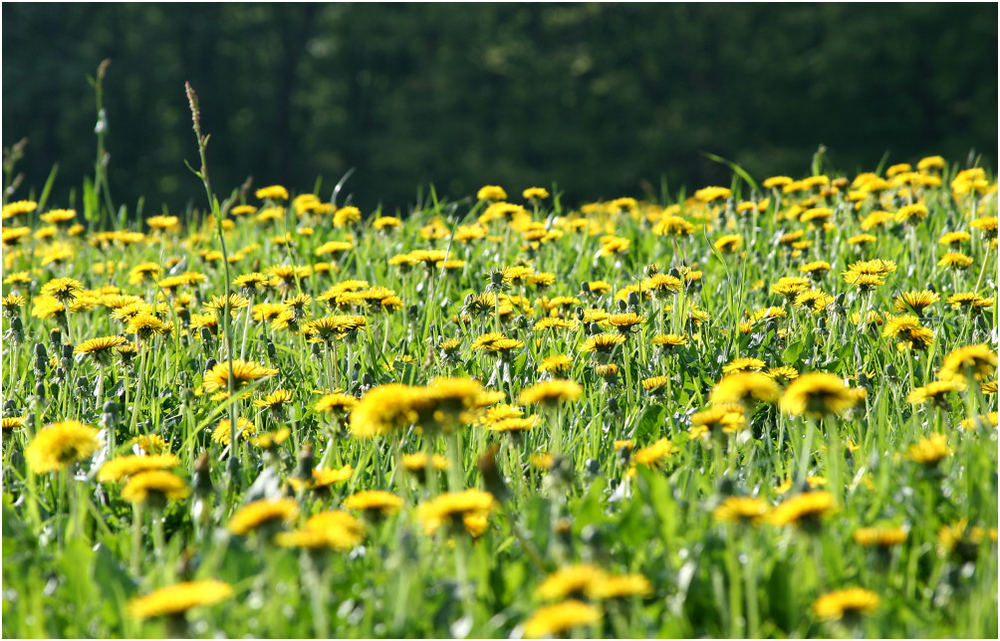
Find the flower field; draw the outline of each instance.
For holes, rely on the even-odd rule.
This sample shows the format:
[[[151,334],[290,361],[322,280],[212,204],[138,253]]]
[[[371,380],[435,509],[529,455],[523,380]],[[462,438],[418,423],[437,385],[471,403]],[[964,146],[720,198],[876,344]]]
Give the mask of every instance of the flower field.
[[[406,213],[364,212],[344,202],[344,190],[291,193],[284,187],[242,188],[220,202],[211,189],[202,145],[202,176],[212,204],[208,209],[146,216],[111,211],[93,190],[79,210],[38,197],[3,205],[3,635],[23,637],[842,637],[997,637],[997,182],[983,170],[933,156],[853,175],[752,178],[736,167],[732,182],[650,202],[627,197],[581,204],[554,189],[491,186],[450,200],[431,192]]]

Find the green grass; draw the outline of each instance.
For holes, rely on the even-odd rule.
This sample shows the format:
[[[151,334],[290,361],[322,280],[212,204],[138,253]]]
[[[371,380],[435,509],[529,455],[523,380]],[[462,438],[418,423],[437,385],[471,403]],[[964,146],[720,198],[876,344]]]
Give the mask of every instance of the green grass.
[[[61,226],[50,239],[28,236],[7,247],[6,231],[24,225],[38,236],[41,210],[5,221],[4,292],[28,299],[3,314],[3,415],[26,420],[3,434],[3,635],[19,637],[251,636],[270,637],[514,637],[544,601],[534,591],[551,571],[586,562],[613,574],[640,573],[653,585],[650,595],[597,602],[600,621],[573,634],[603,637],[993,637],[997,635],[997,426],[959,429],[961,419],[996,410],[996,393],[984,394],[977,382],[946,396],[941,406],[908,404],[910,390],[934,380],[946,354],[965,345],[986,344],[996,353],[996,300],[974,314],[944,302],[957,291],[996,297],[996,233],[969,227],[973,218],[998,215],[995,183],[974,198],[952,193],[953,168],[944,170],[941,187],[893,188],[854,211],[846,193],[747,191],[754,181],[741,170],[729,200],[570,208],[572,193],[526,208],[525,215],[557,234],[532,247],[503,219],[486,224],[483,239],[450,240],[461,225],[474,225],[488,204],[469,196],[450,201],[433,192],[394,229],[375,230],[371,211],[357,224],[338,229],[331,215],[290,211],[270,223],[240,216],[225,234],[232,278],[274,266],[330,264],[331,271],[306,275],[284,290],[271,287],[250,297],[253,306],[309,293],[303,323],[330,313],[316,297],[336,283],[355,278],[394,290],[403,304],[397,311],[340,310],[367,316],[367,328],[329,351],[297,333],[252,320],[246,309],[234,313],[228,346],[224,327],[208,335],[190,328],[190,315],[227,288],[216,224],[194,210],[184,226],[163,233],[139,227],[126,212],[104,212],[99,193],[89,190],[90,226],[74,236]],[[323,392],[338,385],[358,399],[374,386],[398,382],[419,386],[440,377],[473,377],[515,405],[522,390],[547,377],[536,370],[542,359],[558,353],[574,358],[566,377],[583,386],[582,397],[551,412],[526,407],[541,420],[517,441],[477,425],[463,425],[455,438],[422,436],[411,426],[374,439],[357,439],[313,408]],[[867,393],[860,405],[844,416],[823,418],[800,467],[807,422],[765,402],[752,406],[743,435],[692,438],[690,416],[705,408],[726,363],[745,356],[804,372],[830,372]],[[288,495],[299,503],[298,523],[364,489],[384,489],[404,497],[400,512],[366,524],[363,544],[315,555],[226,530],[231,516],[248,500]],[[159,316],[175,330],[142,343],[140,357],[101,368],[91,359],[63,358],[63,346],[127,332],[102,302],[110,286],[151,303],[161,291],[153,283],[129,284],[129,269],[144,261],[206,275],[206,282],[180,287]],[[181,461],[175,472],[193,485],[198,455],[208,453],[209,479],[190,497],[140,515],[122,497],[122,483],[98,483],[97,470],[141,434],[161,435]],[[712,510],[728,496],[756,496],[773,505],[810,488],[797,485],[779,493],[783,480],[820,476],[839,507],[814,529],[716,523]],[[544,316],[543,299],[577,296],[560,314],[572,320],[584,309],[637,312],[643,322],[606,360],[621,368],[610,383],[595,371],[596,356],[580,352],[588,327],[539,332],[531,327]],[[487,486],[502,500],[478,539],[458,530],[426,535],[416,507],[437,491]],[[45,425],[68,418],[103,428],[103,444],[95,454],[61,472],[34,474],[24,461],[27,445]],[[192,609],[181,622],[128,617],[129,599],[192,577],[226,581],[236,594],[223,604]],[[897,294],[931,287],[942,297],[919,316],[935,337],[926,349],[905,349],[878,328],[865,331],[849,315],[871,308],[891,319]],[[469,311],[466,297],[488,291],[493,270],[522,263],[556,277],[550,288],[510,285],[505,294],[526,297],[526,309]],[[199,390],[209,360],[225,361],[228,350],[280,372],[222,402]],[[813,285],[835,299],[821,313],[786,301],[769,287],[814,259],[832,265]],[[95,304],[57,319],[31,315],[43,285],[57,276],[79,279]],[[641,281],[655,262],[663,273],[685,264],[703,272],[700,281],[669,297],[616,300],[617,291]],[[251,419],[261,431],[288,427],[291,435],[271,455],[242,438],[233,452],[209,438],[218,421],[230,415]],[[820,622],[811,607],[817,596],[854,585],[878,594],[878,608],[862,617]],[[317,466],[353,465],[354,474],[325,494],[288,489],[309,443]],[[871,210],[896,210],[915,196],[930,210],[925,221],[874,228],[875,243],[848,244]],[[896,262],[882,285],[863,295],[840,276],[852,263],[871,257]],[[400,467],[399,454],[423,451],[449,456],[452,468],[423,484]],[[453,270],[389,265],[390,257],[417,249],[442,249],[465,266]],[[674,448],[658,465],[636,465],[612,447],[615,440],[632,439],[637,450],[665,436]],[[856,544],[855,530],[870,525],[903,526],[905,542],[882,551]],[[96,221],[114,217],[146,235],[136,243],[91,244]],[[907,448],[934,433],[945,434],[951,454],[934,467],[908,460]],[[502,358],[469,349],[474,338],[498,326],[525,345]],[[974,260],[968,269],[939,267],[942,233],[971,231],[959,248]],[[805,197],[834,211],[827,231],[786,216]],[[653,222],[671,205],[696,228],[687,238],[655,235]],[[250,403],[279,387],[294,393],[282,419]],[[478,459],[495,442],[505,494],[485,482]],[[531,464],[532,455],[551,450],[554,427],[562,434],[564,458],[546,470]],[[654,334],[684,334],[688,344],[667,355],[650,343]],[[749,313],[773,305],[788,314],[739,331]],[[940,537],[941,528],[966,520],[970,528],[956,547]],[[722,255],[711,243],[728,232],[744,238],[739,251]],[[624,252],[600,256],[603,233],[631,241]],[[353,248],[322,259],[314,251],[328,240],[349,240]],[[798,250],[779,242],[780,235],[800,229],[811,244]],[[736,213],[739,201],[770,199],[758,213]],[[649,394],[639,381],[666,375],[670,385]],[[581,293],[582,282],[610,282],[606,294]],[[439,344],[450,337],[462,340],[454,355],[445,355]],[[706,313],[701,321],[685,320],[689,304]],[[44,264],[61,243],[70,255]],[[576,218],[588,221],[580,232],[565,225]],[[53,344],[49,332],[59,326],[61,346]],[[434,220],[441,237],[426,237]],[[222,213],[240,201],[214,205]]]

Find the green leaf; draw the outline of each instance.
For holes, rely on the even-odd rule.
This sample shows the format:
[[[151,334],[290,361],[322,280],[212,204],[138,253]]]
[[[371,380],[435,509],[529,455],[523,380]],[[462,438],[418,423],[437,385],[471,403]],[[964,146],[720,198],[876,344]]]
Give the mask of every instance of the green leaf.
[[[37,211],[44,211],[60,165],[56,162],[51,169],[40,196],[38,200],[38,204]]]
[[[742,179],[755,191],[760,191],[756,181],[740,166],[734,162],[712,153],[707,152],[703,152],[703,155],[713,161],[727,166],[738,176]]]
[[[638,441],[643,441],[649,438],[653,438],[658,437],[662,430],[667,410],[664,406],[657,404],[649,407],[644,411],[635,429],[634,438]]]

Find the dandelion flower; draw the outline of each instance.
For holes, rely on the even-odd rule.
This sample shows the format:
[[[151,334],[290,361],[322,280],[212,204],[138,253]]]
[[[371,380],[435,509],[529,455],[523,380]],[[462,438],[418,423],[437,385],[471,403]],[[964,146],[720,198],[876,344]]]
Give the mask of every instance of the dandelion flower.
[[[805,416],[816,418],[843,413],[857,405],[860,399],[857,393],[849,387],[836,375],[820,372],[811,372],[803,374],[790,383],[781,398],[780,405],[783,411],[794,416]]]
[[[403,499],[392,493],[380,490],[366,490],[351,495],[345,498],[342,504],[345,509],[352,510],[358,510],[364,512],[377,512],[385,515],[399,510],[403,504]]]
[[[590,564],[578,564],[562,568],[548,575],[535,591],[539,598],[550,601],[564,599],[568,597],[582,597],[590,590],[592,586],[605,580],[608,576],[602,569]]]
[[[833,495],[824,491],[813,491],[803,493],[785,500],[772,510],[768,519],[772,524],[777,526],[792,525],[809,528],[818,525],[821,519],[833,512],[836,508]]]
[[[756,525],[769,511],[770,507],[765,500],[753,497],[742,497],[732,496],[726,498],[713,512],[714,521],[721,522],[747,523]]]
[[[562,635],[574,628],[593,626],[601,620],[601,613],[596,607],[577,600],[570,600],[553,605],[540,608],[524,623],[524,635],[528,638],[541,638]]]
[[[712,391],[710,400],[713,405],[728,404],[746,404],[754,401],[773,402],[777,401],[781,391],[773,379],[759,372],[736,372],[727,375],[718,383]]]
[[[261,200],[289,200],[289,194],[286,188],[280,185],[274,185],[256,189],[255,196]]]
[[[239,509],[229,522],[228,528],[233,534],[244,535],[267,524],[293,521],[298,515],[298,507],[295,499],[286,499],[268,500],[264,499],[250,503]]]
[[[102,466],[97,477],[98,482],[109,482],[118,481],[141,472],[174,468],[180,465],[181,461],[176,455],[169,453],[143,456],[131,455],[113,458]]]
[[[947,437],[943,434],[934,434],[929,437],[922,438],[915,444],[908,448],[906,455],[907,459],[930,468],[936,466],[944,459],[952,455],[952,451],[947,442]]]
[[[130,477],[122,491],[122,498],[132,503],[149,503],[160,506],[165,505],[167,500],[180,500],[186,498],[190,493],[190,489],[182,479],[172,472],[165,470],[150,470],[137,473]]]
[[[984,380],[993,374],[996,370],[998,362],[997,354],[985,344],[979,344],[963,347],[955,350],[946,355],[939,371],[939,380],[948,380],[969,375],[976,380]]]
[[[255,362],[238,359],[231,362],[227,361],[218,363],[205,373],[202,384],[203,388],[206,392],[214,392],[218,390],[227,390],[231,370],[234,383],[236,389],[248,384],[277,374],[278,370],[264,366]]]
[[[66,420],[50,424],[40,430],[31,441],[25,451],[25,457],[32,472],[40,474],[63,469],[72,464],[90,457],[98,448],[98,430],[75,420]]]
[[[215,604],[233,596],[233,589],[229,584],[214,580],[203,580],[175,584],[155,591],[149,594],[132,599],[128,604],[128,612],[131,617],[142,620],[167,615],[176,615],[181,614],[195,607]]]
[[[900,527],[863,527],[854,531],[853,538],[856,543],[864,547],[877,547],[886,548],[901,544],[907,539],[908,534],[906,530]]]
[[[491,493],[474,489],[469,489],[459,492],[445,493],[418,506],[417,516],[423,523],[426,534],[433,534],[443,525],[464,526],[463,518],[470,515],[487,515],[496,508],[496,501]]]
[[[816,617],[821,620],[837,620],[846,616],[868,614],[877,609],[880,603],[880,597],[872,591],[857,587],[852,587],[823,594],[813,602],[812,609]]]
[[[507,195],[505,191],[502,187],[494,185],[486,185],[479,189],[477,193],[477,200],[500,201],[507,199]]]
[[[521,404],[539,404],[548,405],[557,403],[574,401],[581,395],[583,390],[581,386],[573,381],[559,379],[538,383],[522,391],[519,399]]]

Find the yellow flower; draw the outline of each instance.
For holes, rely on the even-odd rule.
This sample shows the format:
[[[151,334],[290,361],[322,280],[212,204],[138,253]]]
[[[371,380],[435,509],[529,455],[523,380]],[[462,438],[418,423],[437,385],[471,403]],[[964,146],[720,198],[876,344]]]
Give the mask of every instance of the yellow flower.
[[[742,497],[732,496],[726,498],[713,512],[713,519],[719,522],[733,522],[757,524],[766,516],[769,510],[769,504],[762,499],[751,497]]]
[[[106,360],[110,355],[111,349],[127,343],[127,339],[121,336],[106,336],[86,340],[78,344],[74,350],[74,354],[82,354],[91,356],[100,363],[106,364]]]
[[[308,519],[304,527],[296,531],[279,533],[275,538],[275,542],[284,547],[296,547],[315,550],[327,548],[342,550],[351,550],[364,540],[364,527],[361,522],[351,515],[343,511],[333,510],[318,513]]]
[[[280,185],[273,185],[257,189],[254,195],[261,200],[288,200],[289,194],[286,188]]]
[[[132,455],[116,457],[103,465],[100,470],[97,477],[98,481],[103,482],[118,481],[130,476],[141,472],[173,468],[180,465],[180,460],[175,454],[168,453],[143,456]]]
[[[66,223],[74,219],[77,214],[76,210],[70,209],[53,209],[40,216],[41,220],[47,223],[58,223],[56,224]]]
[[[924,309],[937,302],[940,298],[939,293],[928,290],[923,290],[921,291],[909,291],[901,293],[894,301],[895,310],[900,313],[904,313],[912,310],[920,314]]]
[[[419,411],[425,409],[424,398],[420,392],[420,388],[401,384],[388,384],[375,387],[368,391],[351,411],[350,420],[350,427],[352,435],[358,438],[370,438],[386,434],[395,429],[405,429],[419,421]]]
[[[24,426],[26,422],[26,416],[6,416],[2,418],[2,430],[5,432],[16,428],[20,428]]]
[[[206,392],[213,392],[219,390],[227,391],[231,369],[235,390],[245,385],[274,375],[278,373],[277,369],[269,368],[255,362],[238,359],[231,362],[227,361],[218,363],[204,375],[202,386]]]
[[[773,525],[782,526],[786,525],[807,526],[816,526],[821,519],[835,510],[837,506],[831,493],[824,491],[812,491],[803,493],[785,500],[772,510],[768,519]]]
[[[316,412],[330,412],[336,414],[346,414],[352,410],[358,403],[358,399],[353,396],[342,393],[332,393],[330,394],[325,394],[316,404],[314,408]]]
[[[147,280],[152,281],[156,281],[162,269],[159,264],[152,262],[144,262],[136,265],[129,271],[129,283],[135,285],[140,284]]]
[[[147,595],[135,598],[129,601],[128,610],[130,617],[138,619],[145,619],[167,615],[181,614],[195,607],[214,604],[233,596],[233,589],[229,584],[213,579],[175,584],[155,591]]]
[[[427,459],[427,454],[423,452],[409,454],[402,455],[401,463],[406,470],[412,473],[423,474],[428,466]],[[444,470],[448,468],[448,463],[447,459],[439,454],[434,454],[431,458],[431,466],[436,470]]]
[[[580,597],[588,593],[594,585],[604,581],[608,575],[598,567],[588,564],[577,564],[559,569],[546,577],[536,590],[538,597],[544,600],[557,600],[575,596]]]
[[[906,453],[906,458],[912,461],[928,467],[933,467],[952,454],[952,450],[947,443],[947,437],[943,434],[934,434],[929,437],[922,438],[908,449]]]
[[[257,500],[244,506],[229,520],[228,528],[233,534],[244,535],[266,524],[277,522],[289,522],[298,517],[298,507],[295,499],[286,499],[268,500]]]
[[[759,371],[766,367],[766,362],[756,358],[745,357],[743,358],[738,358],[723,366],[723,374],[729,374],[734,372],[751,371]]]
[[[779,189],[794,182],[793,179],[787,176],[775,176],[767,178],[763,181],[762,186],[767,189]]]
[[[670,349],[688,344],[687,338],[683,336],[675,334],[660,334],[655,336],[651,339],[651,343],[656,346],[668,349]]]
[[[163,503],[167,500],[180,500],[185,498],[190,494],[190,490],[182,479],[172,472],[165,470],[150,470],[136,473],[130,477],[122,491],[122,499],[134,503],[145,503],[151,500],[155,503]]]
[[[254,399],[253,404],[257,408],[279,409],[285,404],[292,400],[292,392],[286,389],[279,389],[268,394],[262,399]]]
[[[641,324],[644,319],[636,313],[630,312],[624,313],[611,314],[607,320],[618,329],[622,334],[628,334],[635,327]]]
[[[526,189],[522,193],[522,197],[526,200],[540,200],[547,199],[550,194],[545,188],[537,187],[531,187]]]
[[[805,416],[816,418],[843,413],[857,405],[861,399],[858,393],[850,388],[836,375],[820,372],[811,372],[803,374],[790,383],[781,398],[780,405],[783,411],[794,416]]]
[[[464,526],[463,518],[470,515],[486,516],[496,508],[496,503],[491,493],[475,489],[469,489],[459,492],[445,493],[418,506],[417,516],[423,522],[425,532],[430,535],[435,533],[440,526],[447,524]]]
[[[484,201],[486,200],[495,201],[501,201],[506,199],[507,195],[505,191],[502,187],[493,185],[486,185],[479,189],[477,193],[477,199]]]
[[[743,244],[743,240],[742,236],[735,234],[729,234],[719,237],[713,244],[713,246],[719,253],[726,254],[732,253],[739,249]]]
[[[986,379],[996,370],[998,362],[997,354],[986,344],[978,344],[959,348],[946,355],[939,371],[939,380],[949,380],[970,375],[976,380],[980,381]]]
[[[598,600],[620,598],[630,596],[649,596],[653,591],[653,587],[648,578],[640,574],[628,574],[624,575],[614,575],[606,576],[603,581],[593,583],[588,587],[587,596],[591,599]]]
[[[695,191],[694,197],[701,201],[707,203],[720,199],[728,199],[731,195],[731,190],[727,188],[716,186],[709,186]]]
[[[561,635],[574,628],[595,625],[601,618],[601,613],[596,607],[576,600],[570,600],[553,605],[540,608],[524,623],[524,635],[528,638],[540,638]]]
[[[649,466],[656,466],[660,464],[662,460],[671,457],[674,450],[672,442],[664,437],[648,446],[637,450],[633,453],[633,458],[637,463]]]
[[[712,407],[700,412],[691,415],[692,433],[710,432],[737,433],[745,427],[745,418],[743,406],[739,404],[725,404]]]
[[[960,429],[971,430],[976,429],[980,425],[984,427],[989,426],[996,427],[998,424],[998,412],[994,411],[987,414],[980,414],[975,417],[963,419],[959,425]]]
[[[21,200],[5,204],[2,208],[2,219],[5,221],[13,217],[35,211],[38,206],[38,202],[31,200]]]
[[[916,204],[903,206],[895,213],[895,221],[908,223],[915,220],[920,221],[926,219],[928,215],[928,209],[924,204],[920,203],[914,203]]]
[[[220,421],[212,433],[212,440],[221,444],[229,444],[232,436],[231,425],[230,419],[227,418]],[[237,428],[236,432],[237,438],[247,439],[248,436],[257,434],[257,428],[255,424],[242,416],[237,419]]]
[[[403,500],[398,496],[389,492],[378,490],[366,490],[351,495],[345,498],[342,505],[345,509],[354,510],[358,510],[366,512],[378,512],[384,514],[388,514],[399,510],[403,504]]]
[[[152,314],[144,312],[139,312],[129,319],[126,331],[131,334],[135,334],[139,340],[146,340],[153,336],[163,334],[172,330],[172,325],[163,321],[158,317]]]
[[[662,388],[668,383],[668,376],[661,375],[647,378],[642,380],[641,383],[642,387],[647,391],[654,392]]]
[[[333,469],[321,467],[317,467],[313,468],[310,481],[304,484],[301,479],[295,478],[290,478],[289,483],[296,490],[306,487],[313,489],[322,489],[327,488],[335,483],[340,483],[348,481],[354,475],[354,468],[349,464],[347,464],[338,469]]]
[[[946,267],[967,268],[974,262],[972,258],[960,252],[946,252],[939,260],[937,264],[938,267]]]
[[[66,420],[47,425],[36,434],[25,450],[25,457],[32,472],[40,474],[63,469],[72,464],[90,457],[99,446],[97,429],[83,424],[75,420]]]
[[[41,289],[41,293],[51,296],[64,303],[74,296],[75,293],[80,292],[83,288],[82,284],[77,280],[72,278],[55,278],[48,281]]]
[[[544,358],[538,366],[539,372],[559,373],[568,371],[572,366],[572,358],[567,355],[555,355]]]
[[[955,231],[953,232],[948,232],[942,235],[938,242],[940,244],[946,246],[971,241],[971,234],[964,231]]]
[[[291,430],[286,427],[277,430],[273,430],[261,433],[253,437],[252,442],[255,446],[267,450],[274,448],[286,441],[291,434]]]
[[[962,380],[954,379],[944,381],[933,381],[925,386],[914,388],[908,396],[906,400],[912,404],[921,404],[930,401],[935,403],[941,405],[946,403],[946,395],[950,392],[955,392],[964,391],[966,387]]]
[[[568,402],[576,400],[583,393],[583,388],[573,381],[557,379],[538,383],[521,391],[519,399],[520,403],[525,405],[532,404],[539,404],[548,405],[560,402]]]
[[[924,349],[934,342],[934,335],[933,330],[923,326],[918,317],[911,315],[895,316],[888,320],[882,333],[883,337],[893,337],[899,341],[900,346],[918,349]]]
[[[597,334],[588,338],[580,348],[581,352],[589,352],[610,353],[616,347],[622,344],[626,341],[626,337],[621,334]]]
[[[846,615],[858,615],[871,613],[879,606],[880,598],[875,592],[861,588],[854,587],[845,589],[829,592],[816,599],[812,605],[813,612],[819,620],[834,620],[842,618]]]
[[[388,216],[381,216],[372,221],[372,226],[376,229],[382,230],[383,229],[396,228],[401,226],[402,222],[399,218]]]
[[[766,375],[759,372],[737,372],[724,376],[712,391],[710,401],[713,405],[730,404],[728,403],[743,404],[755,401],[772,402],[777,401],[780,395],[780,390],[775,381]]]
[[[908,533],[904,528],[898,527],[864,527],[856,530],[853,535],[854,541],[859,545],[866,547],[878,546],[879,547],[889,547],[903,543],[907,539]]]

